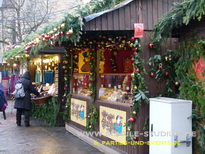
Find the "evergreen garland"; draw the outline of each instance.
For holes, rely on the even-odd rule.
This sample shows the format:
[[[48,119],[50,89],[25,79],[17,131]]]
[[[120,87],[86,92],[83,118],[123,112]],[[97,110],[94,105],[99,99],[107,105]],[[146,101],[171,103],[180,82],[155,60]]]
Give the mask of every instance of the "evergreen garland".
[[[73,52],[72,49],[68,48],[66,48],[65,51],[65,55],[63,63],[65,65],[63,66],[64,72],[64,94],[62,98],[62,102],[65,102],[64,110],[63,115],[63,119],[67,122],[69,120],[70,116],[70,107],[71,101],[70,84],[72,72],[71,64],[72,62],[71,60]]]
[[[190,21],[196,19],[199,21],[200,21],[205,14],[205,1],[203,0],[185,0],[184,2],[180,3],[174,3],[174,5],[171,11],[170,11],[161,17],[160,21],[156,24],[153,30],[154,32],[153,42],[161,42],[162,39],[171,37],[172,31],[175,29],[173,28],[178,28],[182,26],[183,25],[188,25]]]
[[[178,88],[180,84],[180,80],[176,77],[175,66],[173,65],[175,65],[179,58],[177,54],[177,50],[171,50],[167,49],[167,51],[163,54],[159,51],[161,51],[160,48],[158,52],[153,58],[152,56],[149,60],[150,70],[150,76],[151,76],[155,78],[158,82],[163,82],[163,81],[167,82],[165,84],[166,86],[164,92],[159,96],[173,97],[177,97],[176,92],[178,92]],[[154,73],[154,76],[152,76],[151,72],[152,73]]]
[[[109,9],[118,4],[126,0],[91,0],[90,3],[86,4],[82,6],[79,6],[76,12],[82,16],[86,16],[90,14],[96,13]]]
[[[87,118],[87,122],[86,129],[88,131],[92,131],[93,129],[93,125],[97,122],[98,116],[98,112],[95,106],[94,107],[94,103],[96,99],[96,77],[97,69],[96,71],[97,58],[96,54],[97,54],[95,50],[96,49],[95,46],[91,45],[90,46],[90,56],[89,54],[90,60],[90,75],[89,77],[90,83],[91,99],[89,104],[90,108],[89,111]],[[88,43],[91,44],[92,44],[92,42]]]
[[[200,57],[205,57],[205,44],[203,44],[203,40],[194,38],[191,39],[193,40],[184,41],[186,42],[181,42],[180,47],[178,51],[180,58],[175,67],[176,69],[177,77],[182,81],[179,89],[180,93],[179,97],[183,99],[193,100],[193,111],[192,115],[193,127],[193,131],[196,131],[196,136],[194,139],[194,148],[195,146],[194,153],[200,152],[198,153],[204,153],[205,151],[204,147],[205,143],[205,121],[205,91],[204,87],[205,85],[204,81],[202,82],[197,79],[195,73],[193,66],[193,61],[198,61]],[[202,71],[205,72],[205,69]]]
[[[135,120],[135,118],[140,109],[141,105],[141,103],[148,103],[149,101],[149,100],[146,95],[147,92],[148,94],[148,91],[146,91],[146,87],[143,74],[144,76],[146,73],[146,69],[145,71],[144,63],[141,59],[140,55],[142,52],[142,50],[139,37],[137,38],[134,43],[134,54],[132,59],[133,61],[133,65],[134,69],[132,85],[133,85],[133,105],[131,109],[131,113],[130,118],[125,125],[127,126],[127,130],[130,131],[128,138],[128,140],[136,141],[137,140],[137,136],[134,136],[133,127]],[[134,40],[134,38],[131,39]]]

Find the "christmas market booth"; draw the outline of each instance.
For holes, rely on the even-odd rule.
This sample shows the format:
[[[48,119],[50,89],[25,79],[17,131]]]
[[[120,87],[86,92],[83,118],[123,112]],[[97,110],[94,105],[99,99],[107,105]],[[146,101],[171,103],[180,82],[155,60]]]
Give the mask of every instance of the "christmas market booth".
[[[157,70],[153,70],[148,64],[149,59],[154,56],[156,47],[151,42],[152,28],[157,18],[161,16],[166,10],[161,11],[155,16],[147,18],[149,13],[154,15],[156,10],[152,7],[158,2],[156,1],[151,2],[145,1],[127,1],[111,9],[84,17],[84,22],[83,33],[79,42],[75,44],[65,44],[66,51],[65,70],[65,96],[62,101],[66,101],[66,109],[71,119],[66,123],[66,129],[77,136],[81,133],[80,138],[84,140],[105,152],[116,151],[132,153],[148,153],[149,150],[148,145],[133,145],[139,141],[145,142],[148,141],[148,115],[149,111],[148,106],[148,98],[158,95],[168,90],[164,82],[160,83],[155,80],[158,70],[164,78],[171,79],[171,72],[169,69],[169,65],[173,57],[171,53],[162,56],[167,65],[157,64]],[[177,45],[177,39],[170,39],[162,50],[171,49],[176,49]],[[85,130],[100,133],[100,135],[96,134],[91,136],[82,134]],[[145,23],[143,24],[135,24],[137,23]],[[134,34],[134,28],[136,33]],[[149,12],[151,10],[154,12]]]
[[[123,153],[148,153],[149,149],[148,145],[140,145],[139,143],[148,141],[148,115],[149,111],[148,106],[149,98],[170,91],[170,89],[165,82],[158,82],[154,79],[159,75],[171,81],[173,71],[171,66],[174,58],[171,52],[167,53],[162,56],[155,56],[157,49],[164,53],[167,48],[174,49],[178,46],[177,39],[167,39],[166,47],[160,48],[151,41],[153,27],[157,20],[161,16],[170,9],[172,4],[167,0],[167,2],[154,0],[155,1],[127,0],[112,8],[98,13],[84,16],[83,20],[80,16],[67,15],[63,21],[52,27],[47,28],[44,32],[34,37],[33,40],[24,45],[25,53],[29,56],[28,67],[33,76],[33,80],[38,88],[47,91],[57,82],[58,96],[51,96],[51,98],[56,98],[55,102],[60,106],[59,110],[55,110],[65,121],[67,130],[77,136],[106,153],[114,153],[117,151]],[[155,65],[155,70],[150,64],[154,61],[149,59],[154,56],[164,60],[162,65],[161,61]],[[44,105],[36,105],[38,109],[35,111],[40,111],[39,115],[42,117],[48,113],[46,108],[39,109]],[[52,81],[46,84],[45,80],[52,78],[48,77],[52,71],[53,76]],[[85,134],[85,132],[97,132],[91,136]],[[42,81],[43,86],[37,84]],[[48,71],[48,75],[44,73]]]
[[[64,106],[61,101],[60,102],[61,98],[62,89],[58,88],[63,86],[63,83],[59,80],[63,78],[62,73],[62,58],[64,55],[64,49],[59,47],[55,47],[55,49],[47,48],[46,50],[40,51],[37,55],[33,55],[28,62],[28,71],[30,72],[32,79],[31,79],[33,83],[36,88],[40,93],[40,97],[32,96],[32,106],[33,104],[32,112],[32,116],[39,119],[45,120],[48,124],[56,126],[62,126],[64,125],[64,121],[60,110],[61,110],[62,106]]]
[[[13,69],[19,69],[8,81],[8,88],[11,94],[14,90],[14,86],[20,77],[24,72],[26,70],[30,71],[32,84],[34,85],[35,89],[37,89],[41,96],[32,95],[32,116],[36,118],[41,119],[47,122],[48,124],[56,126],[64,126],[64,121],[61,113],[61,109],[64,104],[61,104],[62,89],[57,87],[62,87],[63,82],[60,82],[60,77],[62,80],[62,58],[64,55],[64,48],[60,47],[50,48],[46,48],[46,50],[40,50],[34,53],[28,52],[31,48],[31,44],[36,44],[38,41],[33,41],[30,45],[24,48],[20,47],[12,50],[5,53],[4,56]],[[19,66],[13,66],[14,64]],[[2,80],[4,82],[4,76]],[[19,50],[19,52],[15,52]]]

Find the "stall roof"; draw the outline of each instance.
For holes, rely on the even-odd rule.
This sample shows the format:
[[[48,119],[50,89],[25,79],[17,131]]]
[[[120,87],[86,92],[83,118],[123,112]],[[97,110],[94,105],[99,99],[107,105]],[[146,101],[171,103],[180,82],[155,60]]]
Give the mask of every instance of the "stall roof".
[[[102,15],[113,11],[123,7],[127,5],[128,4],[134,0],[127,0],[117,5],[110,9],[100,12],[86,16],[84,18],[85,21],[88,22],[100,16],[102,16]]]
[[[173,2],[181,2],[184,0],[166,0],[167,2],[156,0],[127,0],[123,2],[110,9],[97,13],[89,15],[84,17],[84,31],[119,31],[134,30],[134,24],[137,23],[143,23],[144,25],[144,30],[153,30],[154,25],[156,24],[163,14],[164,14],[170,10],[172,6]]]

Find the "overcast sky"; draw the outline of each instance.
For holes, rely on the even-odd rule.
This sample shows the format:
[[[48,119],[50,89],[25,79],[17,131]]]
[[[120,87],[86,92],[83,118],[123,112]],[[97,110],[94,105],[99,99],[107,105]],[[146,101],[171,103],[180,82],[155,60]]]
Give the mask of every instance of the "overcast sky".
[[[2,1],[4,0],[0,0],[0,7],[2,5]]]

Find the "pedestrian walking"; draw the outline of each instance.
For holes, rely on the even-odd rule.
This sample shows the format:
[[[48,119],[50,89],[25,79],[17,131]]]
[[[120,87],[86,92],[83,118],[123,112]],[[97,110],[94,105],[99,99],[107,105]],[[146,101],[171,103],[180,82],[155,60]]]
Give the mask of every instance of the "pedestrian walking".
[[[39,96],[39,92],[36,90],[32,84],[30,74],[27,70],[23,75],[17,82],[18,83],[22,83],[25,95],[24,97],[20,98],[16,98],[15,101],[14,108],[17,109],[16,116],[16,122],[17,126],[21,126],[21,115],[24,114],[24,122],[26,127],[29,127],[30,125],[30,118],[31,102],[31,96],[30,94],[32,93],[38,96]]]

